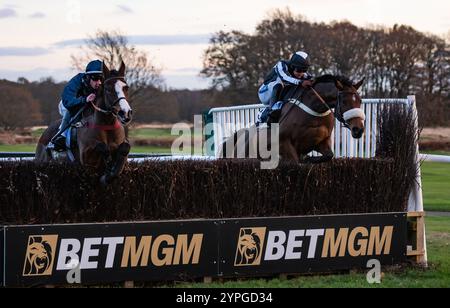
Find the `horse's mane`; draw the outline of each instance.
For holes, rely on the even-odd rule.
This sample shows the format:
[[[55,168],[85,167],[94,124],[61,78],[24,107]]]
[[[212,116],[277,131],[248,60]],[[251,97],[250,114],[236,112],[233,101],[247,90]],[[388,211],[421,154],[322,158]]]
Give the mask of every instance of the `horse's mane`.
[[[315,78],[314,83],[314,84],[321,83],[326,83],[335,82],[336,80],[340,81],[343,85],[350,86],[350,88],[353,84],[353,82],[348,78],[344,76],[340,75],[337,76],[329,74],[326,74]]]

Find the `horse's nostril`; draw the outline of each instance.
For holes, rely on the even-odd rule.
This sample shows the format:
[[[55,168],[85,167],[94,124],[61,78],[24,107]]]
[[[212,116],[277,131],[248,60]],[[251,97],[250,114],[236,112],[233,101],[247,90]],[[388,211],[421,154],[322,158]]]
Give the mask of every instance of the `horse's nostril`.
[[[364,129],[362,128],[355,127],[353,128],[352,129],[352,133],[353,137],[357,138],[361,137],[364,131]]]

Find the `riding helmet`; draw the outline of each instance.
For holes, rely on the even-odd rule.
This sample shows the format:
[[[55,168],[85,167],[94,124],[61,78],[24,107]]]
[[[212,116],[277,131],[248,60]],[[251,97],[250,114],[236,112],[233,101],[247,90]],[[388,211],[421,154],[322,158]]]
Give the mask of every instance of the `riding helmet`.
[[[289,61],[289,64],[292,69],[298,69],[305,72],[309,69],[310,64],[308,59],[308,55],[307,53],[302,51],[297,51],[299,52],[294,53]]]
[[[89,75],[94,74],[103,74],[103,62],[99,60],[96,60],[89,62],[86,68],[86,69],[85,73]]]

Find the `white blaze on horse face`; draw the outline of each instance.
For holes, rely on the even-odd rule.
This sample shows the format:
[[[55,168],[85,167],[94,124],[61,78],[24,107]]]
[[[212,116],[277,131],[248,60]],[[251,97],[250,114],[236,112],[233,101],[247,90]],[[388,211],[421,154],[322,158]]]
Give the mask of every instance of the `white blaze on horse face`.
[[[125,97],[125,95],[123,89],[126,85],[127,84],[120,80],[118,80],[115,84],[115,90],[117,94],[118,98]],[[131,110],[131,108],[127,100],[126,99],[122,99],[119,103],[121,110],[127,115]]]

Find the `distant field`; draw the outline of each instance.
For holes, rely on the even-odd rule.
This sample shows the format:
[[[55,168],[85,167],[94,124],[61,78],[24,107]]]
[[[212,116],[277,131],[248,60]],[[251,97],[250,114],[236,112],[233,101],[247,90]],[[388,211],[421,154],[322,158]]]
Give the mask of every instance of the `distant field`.
[[[36,146],[35,144],[27,144],[9,145],[4,145],[0,144],[0,152],[35,152]]]
[[[171,135],[171,129],[167,128],[159,128],[161,129],[153,128],[143,128],[139,129],[134,129],[129,131],[129,137],[134,138],[148,138],[173,137],[175,137]]]
[[[132,138],[146,138],[150,139],[155,138],[174,138],[174,139],[180,136],[181,135],[172,135],[171,133],[172,129],[170,128],[141,128],[137,129],[133,129],[129,131],[129,137]],[[201,136],[203,135],[199,132],[195,132],[195,133],[191,130],[192,134],[196,136]],[[175,132],[179,133],[179,131],[175,129]]]

